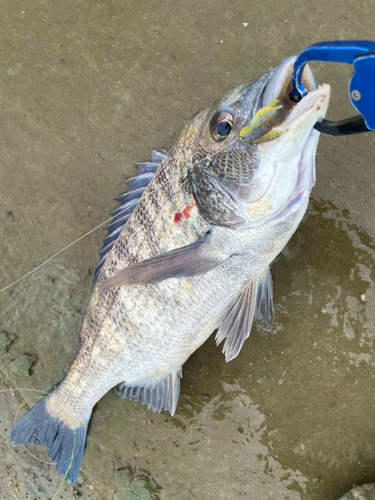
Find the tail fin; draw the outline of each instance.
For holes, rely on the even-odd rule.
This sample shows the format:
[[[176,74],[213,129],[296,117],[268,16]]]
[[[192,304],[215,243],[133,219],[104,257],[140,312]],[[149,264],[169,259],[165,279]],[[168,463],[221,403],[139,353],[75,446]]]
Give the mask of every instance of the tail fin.
[[[47,399],[42,399],[23,417],[16,424],[11,431],[10,440],[16,445],[38,444],[48,446],[49,451],[48,453],[51,458],[56,464],[57,471],[74,484],[78,477],[83,454],[87,431],[87,426],[81,425],[75,428],[71,428],[61,420],[50,415],[46,407]]]

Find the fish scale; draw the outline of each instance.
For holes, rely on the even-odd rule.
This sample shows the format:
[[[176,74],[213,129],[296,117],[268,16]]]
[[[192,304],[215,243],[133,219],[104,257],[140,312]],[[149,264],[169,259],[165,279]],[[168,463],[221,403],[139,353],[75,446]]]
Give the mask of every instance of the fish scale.
[[[145,353],[151,349],[139,342],[139,331],[149,331],[157,320],[160,308],[164,311],[163,322],[164,326],[183,321],[183,314],[188,312],[188,308],[177,305],[179,293],[173,287],[169,283],[165,297],[160,293],[161,285],[150,285],[142,289],[127,290],[124,295],[122,290],[110,290],[105,295],[97,293],[104,276],[110,271],[124,267],[129,263],[135,263],[162,251],[167,251],[176,246],[184,246],[197,238],[198,227],[201,235],[208,228],[208,224],[197,214],[181,225],[170,225],[172,215],[191,202],[191,195],[181,190],[181,173],[176,167],[176,155],[173,150],[165,159],[143,196],[107,258],[99,277],[88,307],[81,334],[83,344],[89,338],[101,338],[103,346],[100,356],[111,360],[110,365],[128,363],[128,373],[124,370],[113,384],[114,376],[109,377],[114,386],[123,381],[134,382],[129,375],[134,368],[129,362],[137,351],[137,368],[150,354]],[[58,389],[53,396],[53,403],[67,413],[72,414],[74,403],[75,419],[82,421],[91,402],[86,404],[77,413],[77,404],[72,402],[72,390],[67,398],[65,389],[60,393]],[[159,339],[158,353],[153,355],[154,364],[160,366],[163,358],[166,364],[166,355],[163,351],[163,344]],[[77,365],[88,366],[88,352],[83,349],[78,355]],[[102,385],[94,383],[95,391],[89,389],[96,402],[103,394]],[[144,324],[140,324],[145,307],[156,315],[149,314],[150,320]],[[115,336],[115,354],[106,354],[105,350]],[[77,385],[75,385],[75,400],[81,400]],[[168,375],[168,363],[159,378]],[[82,382],[82,388],[86,391],[85,404],[88,400],[86,384]],[[165,321],[169,306],[171,322]],[[96,325],[103,325],[104,321],[107,328],[99,330]],[[193,298],[189,298],[190,305],[197,306]],[[103,372],[101,368],[98,372],[98,378],[103,378]],[[139,382],[147,382],[147,374],[142,377]],[[174,361],[173,366],[177,369],[182,366]],[[137,338],[136,343],[126,339]],[[171,358],[175,358],[175,353],[171,353]],[[123,339],[125,331],[128,337]],[[148,335],[144,341],[149,342]],[[145,364],[149,370],[147,360]],[[112,332],[109,338],[108,331]]]
[[[314,104],[308,109],[309,95],[302,102],[304,112],[299,119],[297,104],[288,117],[296,113],[296,121],[277,140],[261,144],[241,141],[240,132],[267,103],[262,102],[264,95],[271,95],[273,101],[272,89],[281,87],[275,79],[291,77],[279,68],[276,72],[272,69],[257,81],[239,87],[191,118],[170,152],[151,150],[152,162],[138,163],[140,175],[125,182],[131,190],[117,198],[122,205],[114,211],[94,278],[95,283],[82,326],[80,349],[64,380],[22,418],[12,430],[11,438],[15,444],[40,443],[48,446],[50,456],[57,462],[57,470],[74,483],[78,476],[88,424],[93,406],[112,388],[117,386],[120,397],[134,399],[156,411],[167,410],[173,415],[176,410],[180,388],[180,379],[184,363],[217,328],[216,343],[224,341],[223,350],[227,362],[238,355],[245,340],[249,337],[253,318],[269,321],[272,314],[272,283],[269,266],[291,237],[305,213],[315,174],[313,169],[318,135],[311,131],[317,119],[325,113],[328,103],[327,90],[323,88],[311,99]]]

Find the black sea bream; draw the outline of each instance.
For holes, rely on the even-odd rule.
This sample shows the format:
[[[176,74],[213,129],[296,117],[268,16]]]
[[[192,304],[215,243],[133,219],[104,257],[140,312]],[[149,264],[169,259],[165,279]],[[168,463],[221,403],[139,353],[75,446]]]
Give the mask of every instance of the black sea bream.
[[[134,399],[156,411],[167,410],[173,415],[178,402],[182,367],[191,354],[217,329],[217,344],[224,340],[223,350],[227,362],[238,355],[245,339],[249,337],[253,319],[269,320],[272,313],[272,284],[269,266],[295,232],[306,210],[311,190],[315,182],[315,157],[319,134],[312,126],[324,117],[329,103],[330,89],[326,84],[317,89],[310,69],[306,67],[303,79],[309,94],[297,105],[288,100],[294,58],[289,58],[257,80],[239,87],[192,117],[169,152],[151,150],[153,161],[138,163],[140,175],[127,181],[128,192],[117,199],[121,205],[113,214],[114,219],[104,244],[94,286],[81,331],[81,347],[65,379],[22,418],[12,430],[11,439],[16,445],[37,444],[46,445],[58,471],[74,483],[79,473],[87,430],[93,406],[112,388],[118,384],[120,397]]]

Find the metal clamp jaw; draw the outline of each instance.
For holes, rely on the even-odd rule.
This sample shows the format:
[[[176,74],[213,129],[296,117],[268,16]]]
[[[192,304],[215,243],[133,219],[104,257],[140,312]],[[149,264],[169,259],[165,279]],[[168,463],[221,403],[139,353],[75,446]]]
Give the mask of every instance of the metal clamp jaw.
[[[308,62],[313,60],[353,64],[354,72],[349,84],[349,96],[353,105],[360,115],[344,120],[335,122],[324,120],[316,123],[315,128],[320,132],[326,135],[348,135],[371,131],[375,131],[375,42],[364,40],[356,40],[352,41],[340,41],[322,42],[312,45],[299,54],[294,65],[292,77],[293,91],[288,95],[292,101],[298,102],[308,93],[302,82],[303,69]]]

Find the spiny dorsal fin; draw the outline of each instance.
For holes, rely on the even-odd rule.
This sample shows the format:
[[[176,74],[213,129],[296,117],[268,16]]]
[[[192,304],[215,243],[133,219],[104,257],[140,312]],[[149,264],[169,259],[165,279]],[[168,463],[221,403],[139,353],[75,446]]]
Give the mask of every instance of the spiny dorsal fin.
[[[167,155],[168,151],[163,148],[161,148],[161,151],[158,151],[151,148],[148,148],[151,155],[152,159],[153,162],[157,162],[161,163],[166,155]]]
[[[108,233],[107,237],[103,240],[103,246],[100,252],[101,259],[95,269],[92,285],[95,285],[97,278],[104,263],[109,253],[134,209],[139,201],[145,189],[153,177],[157,169],[167,154],[165,148],[159,151],[149,148],[152,160],[147,162],[141,162],[135,163],[139,170],[139,175],[125,181],[124,184],[128,187],[128,191],[114,200],[120,202],[120,207],[115,210],[110,215],[114,218],[106,228]]]
[[[118,395],[122,398],[133,399],[147,406],[155,411],[160,412],[165,409],[170,412],[173,417],[178,403],[180,388],[180,379],[182,376],[182,369],[170,374],[164,379],[157,383],[152,383],[141,385],[129,385],[124,382],[118,386]]]

